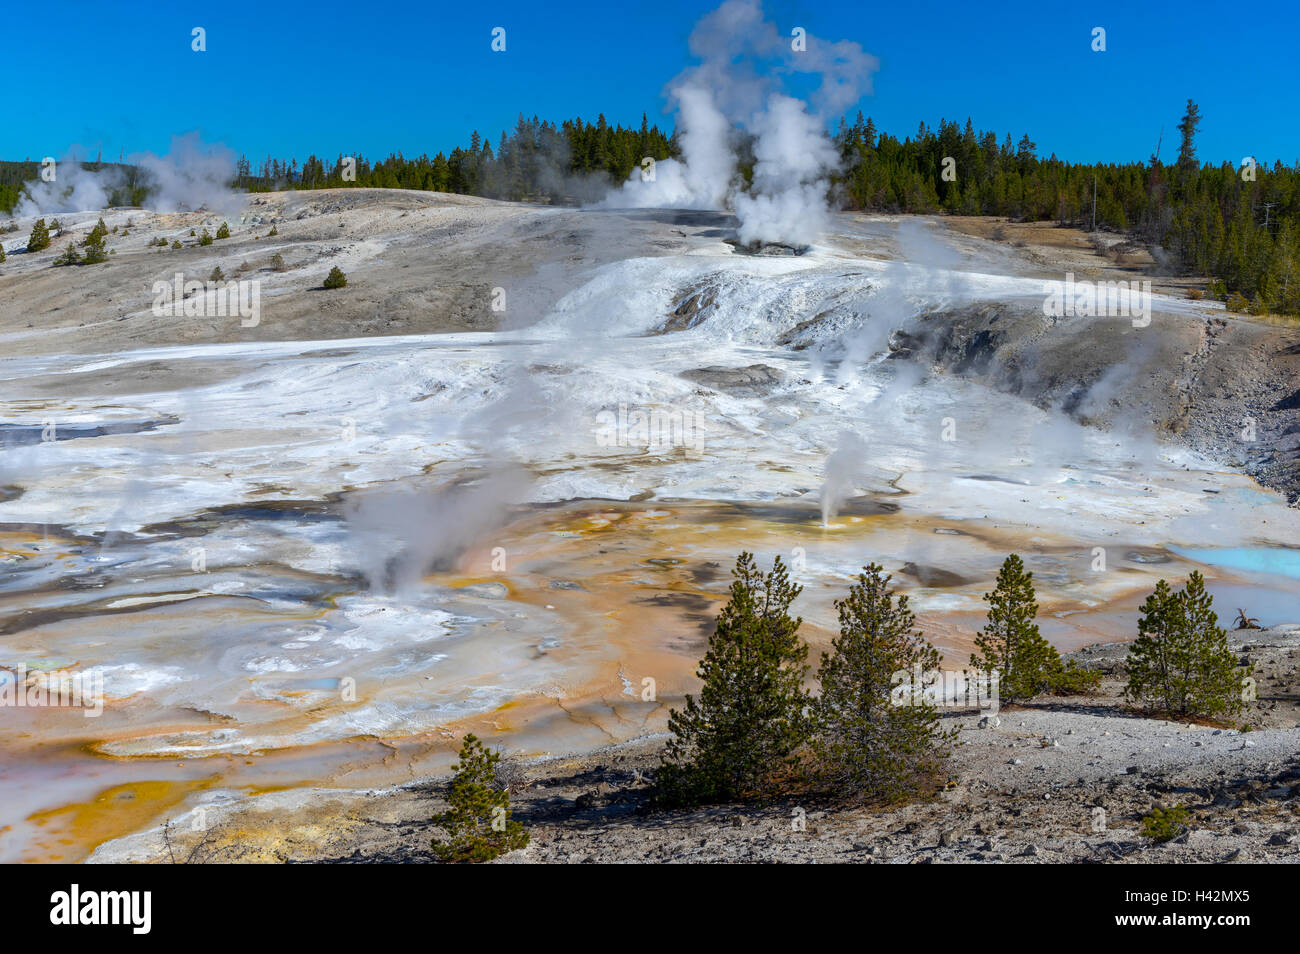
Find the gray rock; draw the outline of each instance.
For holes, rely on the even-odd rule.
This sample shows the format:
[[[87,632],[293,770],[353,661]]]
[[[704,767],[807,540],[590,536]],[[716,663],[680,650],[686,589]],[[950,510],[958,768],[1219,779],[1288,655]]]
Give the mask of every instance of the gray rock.
[[[736,253],[761,256],[797,256],[805,254],[809,249],[809,245],[801,245],[797,246],[779,242],[752,241],[747,244],[743,244],[738,240],[726,239],[726,243],[732,245]]]
[[[681,372],[682,377],[722,392],[744,396],[759,396],[767,393],[784,380],[782,373],[777,369],[764,364],[757,364],[739,368],[713,366]]]
[[[691,290],[677,305],[660,330],[666,332],[687,330],[702,322],[716,303],[719,291],[717,285],[708,284]]]

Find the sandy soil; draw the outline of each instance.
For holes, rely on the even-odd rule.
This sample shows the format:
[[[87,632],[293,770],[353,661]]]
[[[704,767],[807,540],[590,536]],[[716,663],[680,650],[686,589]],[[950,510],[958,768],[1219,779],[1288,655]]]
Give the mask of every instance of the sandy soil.
[[[82,241],[99,214],[63,215],[64,236],[54,236],[49,249],[29,255],[23,251],[33,218],[17,219],[20,228],[3,239],[9,259],[0,269],[0,340],[6,354],[91,353],[217,341],[279,341],[481,330],[535,321],[569,287],[558,280],[559,269],[594,265],[624,257],[678,251],[686,234],[716,227],[715,215],[670,212],[667,228],[656,213],[601,213],[523,205],[455,195],[397,190],[329,190],[250,195],[242,215],[226,216],[207,213],[157,214],[136,209],[103,212],[113,256],[105,265],[64,268],[49,267],[68,245]],[[158,317],[151,313],[153,283],[183,272],[186,278],[204,280],[218,266],[228,279],[258,279],[262,284],[262,316],[257,327],[242,327],[238,319]],[[350,277],[347,288],[326,292],[320,284],[335,265]],[[214,233],[224,221],[232,237],[201,247],[190,231]],[[504,314],[493,310],[493,288],[505,288],[509,307]],[[149,246],[157,237],[183,243],[179,250]],[[132,377],[151,375],[155,385],[159,369],[140,368],[129,371]],[[287,270],[273,271],[270,259],[281,254]]]
[[[1149,250],[1120,233],[1102,231],[1091,233],[1049,222],[1019,222],[995,216],[944,216],[939,220],[952,231],[1011,247],[1026,262],[1041,269],[1045,277],[1057,277],[1062,270],[1073,270],[1079,279],[1114,280],[1150,279],[1155,293],[1184,296],[1193,290],[1204,291],[1207,280],[1200,276],[1175,276],[1163,274]],[[1208,308],[1222,308],[1217,302],[1206,302]]]

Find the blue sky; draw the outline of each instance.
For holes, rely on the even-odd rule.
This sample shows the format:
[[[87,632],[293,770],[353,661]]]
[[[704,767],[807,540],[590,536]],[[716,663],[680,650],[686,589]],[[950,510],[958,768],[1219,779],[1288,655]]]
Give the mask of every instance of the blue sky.
[[[649,2],[368,3],[316,0],[309,4],[70,2],[8,5],[0,21],[10,39],[3,56],[10,80],[0,98],[0,159],[63,157],[74,144],[107,159],[144,150],[165,153],[171,135],[192,131],[255,157],[435,152],[465,143],[474,128],[495,139],[521,112],[555,120],[604,112],[611,122],[638,123],[643,110],[666,125],[664,84],[691,62],[686,44],[693,23],[716,3],[657,0]],[[1299,159],[1300,5],[1287,2],[1266,6],[1217,3],[1052,2],[1015,0],[979,3],[766,0],[767,15],[783,29],[802,25],[811,37],[855,40],[881,61],[872,92],[858,106],[900,139],[943,117],[1035,139],[1041,152],[1076,161],[1127,161],[1147,158],[1164,126],[1163,158],[1170,160],[1178,147],[1176,125],[1189,96],[1202,107],[1198,151],[1201,160]],[[1107,30],[1107,52],[1095,54],[1089,46],[1095,25]],[[191,27],[207,29],[207,53],[191,52]],[[507,28],[507,52],[491,52],[491,29]]]

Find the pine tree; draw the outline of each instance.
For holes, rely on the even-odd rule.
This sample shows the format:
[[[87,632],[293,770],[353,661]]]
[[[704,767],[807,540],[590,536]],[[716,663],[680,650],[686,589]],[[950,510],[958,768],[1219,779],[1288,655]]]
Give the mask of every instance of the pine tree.
[[[971,655],[971,667],[984,672],[997,671],[1000,704],[1008,705],[1027,700],[1049,688],[1053,675],[1061,666],[1059,654],[1040,634],[1034,620],[1037,610],[1031,572],[1026,571],[1018,555],[1010,554],[1000,569],[994,592],[983,597],[989,602],[988,622],[974,642],[980,653]]]
[[[0,263],[4,263],[6,256],[4,251],[3,244],[0,244]]]
[[[1196,165],[1195,136],[1200,120],[1199,109],[1198,105],[1188,98],[1185,113],[1177,127],[1181,135],[1180,147],[1177,162],[1177,166],[1194,169]]]
[[[94,241],[90,241],[85,244],[85,250],[81,260],[81,264],[97,264],[107,261],[109,253],[106,247],[103,235],[96,237]]]
[[[108,234],[108,229],[101,216],[95,226],[81,243],[83,247],[88,247],[97,242],[101,242]]]
[[[203,246],[210,246],[214,242],[212,235],[205,228],[199,238],[198,245]]]
[[[657,776],[658,800],[670,805],[723,801],[754,796],[771,790],[793,764],[793,754],[809,733],[804,710],[811,700],[803,687],[808,649],[797,636],[801,619],[789,617],[788,609],[802,588],[789,582],[787,570],[778,556],[770,573],[764,574],[746,551],[737,558],[728,604],[720,612],[715,631],[696,675],[704,682],[698,699],[687,694],[684,708],[670,713],[669,729],[672,734]]]
[[[50,243],[50,235],[45,220],[43,218],[37,219],[34,224],[26,246],[28,252],[35,252],[43,250],[49,247]]]
[[[1182,591],[1174,592],[1163,579],[1142,606],[1138,637],[1130,648],[1126,662],[1128,680],[1124,694],[1131,701],[1144,701],[1159,711],[1173,715],[1214,718],[1234,716],[1241,712],[1243,679],[1251,674],[1251,669],[1238,670],[1237,661],[1229,647],[1226,631],[1220,627],[1201,573],[1194,571]]]
[[[208,282],[217,283],[225,281],[225,276],[220,266],[216,266],[209,275]]]
[[[327,289],[335,289],[347,286],[347,278],[340,268],[334,265],[323,283],[323,287]]]
[[[448,833],[447,840],[432,840],[432,851],[443,862],[478,862],[489,861],[503,854],[526,847],[530,838],[520,822],[511,819],[508,792],[496,784],[496,767],[501,754],[487,750],[473,733],[466,735],[460,749],[448,795],[449,810],[434,817],[433,823]]]
[[[1032,164],[1035,160],[1036,144],[1031,141],[1027,133],[1020,140],[1017,148],[1016,157],[1019,162],[1026,165]]]
[[[1300,230],[1295,221],[1287,221],[1279,229],[1265,280],[1272,309],[1279,314],[1300,313]]]
[[[217,231],[215,237],[217,240],[221,240],[230,238],[230,231],[227,223],[223,222]]]
[[[925,689],[939,669],[940,654],[918,631],[906,595],[895,598],[889,588],[891,577],[873,563],[862,572],[844,600],[837,601],[841,635],[833,641],[831,652],[822,654],[820,671],[821,695],[814,706],[816,731],[812,746],[817,757],[816,774],[843,793],[870,798],[896,799],[914,790],[937,771],[949,737],[939,729],[939,713]],[[898,685],[900,672],[906,676],[906,684]]]
[[[1130,648],[1126,662],[1128,681],[1125,692],[1126,698],[1133,700],[1150,698],[1163,708],[1173,712],[1181,703],[1175,688],[1175,671],[1180,650],[1180,627],[1177,597],[1162,578],[1141,608],[1138,637]]]

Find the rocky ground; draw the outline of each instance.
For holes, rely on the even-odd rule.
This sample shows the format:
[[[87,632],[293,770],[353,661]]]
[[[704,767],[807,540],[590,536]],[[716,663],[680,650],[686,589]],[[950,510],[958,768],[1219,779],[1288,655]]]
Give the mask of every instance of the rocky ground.
[[[924,315],[905,333],[896,334],[891,344],[896,358],[922,361],[945,372],[976,380],[1048,408],[1058,408],[1082,423],[1180,442],[1213,459],[1243,469],[1262,484],[1285,494],[1292,505],[1300,498],[1300,328],[1272,325],[1220,311],[1202,314],[1158,312],[1147,328],[1135,328],[1129,318],[1056,319],[1045,316],[1036,304],[990,301]]]
[[[1121,705],[1123,645],[1093,647],[1074,657],[1106,674],[1100,692],[1089,697],[1047,698],[993,715],[967,710],[950,712],[944,722],[957,733],[944,790],[929,799],[897,807],[857,807],[796,797],[766,805],[723,805],[684,811],[654,811],[647,805],[651,782],[664,737],[642,738],[583,756],[505,765],[501,776],[512,792],[512,810],[531,832],[531,845],[500,860],[504,863],[592,862],[993,863],[1300,862],[1300,625],[1232,633],[1233,648],[1255,667],[1259,697],[1232,727],[1154,720],[1131,712]],[[104,846],[92,860],[321,862],[432,862],[433,815],[445,809],[446,778],[381,792],[273,793],[220,817],[201,835],[179,819],[169,850],[157,830]],[[1155,807],[1181,805],[1190,811],[1187,831],[1159,845],[1140,834],[1141,818]]]

